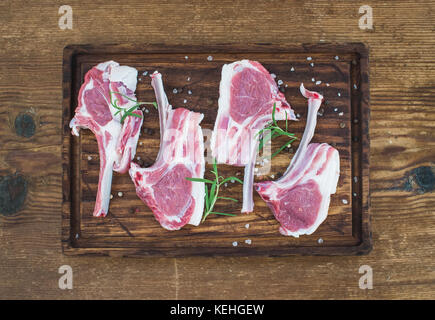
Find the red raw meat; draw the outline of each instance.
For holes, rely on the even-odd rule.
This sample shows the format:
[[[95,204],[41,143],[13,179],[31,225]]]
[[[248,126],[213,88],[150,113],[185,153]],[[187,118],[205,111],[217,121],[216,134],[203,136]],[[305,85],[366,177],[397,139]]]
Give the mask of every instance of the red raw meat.
[[[308,114],[306,127],[298,149],[284,175],[276,181],[268,181],[255,183],[255,188],[271,209],[281,225],[279,230],[281,234],[297,237],[304,234],[312,234],[327,217],[330,200],[330,195],[335,193],[339,177],[339,154],[336,149],[325,143],[320,144],[316,143],[309,144],[314,134],[317,120],[317,113],[323,98],[320,94],[306,90],[302,84],[300,89],[303,96],[308,98]]]
[[[115,115],[117,110],[110,104],[111,98],[111,92],[119,92],[136,101],[135,94],[137,79],[137,70],[127,66],[121,66],[113,60],[99,64],[86,73],[85,78],[78,95],[78,106],[75,111],[75,115],[70,124],[73,134],[78,137],[80,128],[89,128],[97,138],[100,160],[100,168],[98,188],[93,216],[106,216],[108,212],[113,170],[123,173],[128,171],[131,161],[135,155],[137,143],[143,119],[129,116],[121,125],[121,114]],[[121,95],[112,93],[112,99],[118,101],[118,107],[129,108],[133,106],[134,102],[127,99]],[[142,117],[142,111],[136,109],[135,113]]]
[[[211,140],[212,156],[216,158],[217,162],[237,166],[244,166],[245,170],[243,190],[243,203],[242,212],[252,212],[254,207],[253,194],[254,169],[258,146],[257,132],[264,128],[272,119],[273,104],[276,104],[275,120],[296,120],[294,112],[282,93],[278,89],[277,85],[267,70],[259,63],[255,61],[241,60],[234,63],[223,65],[220,86],[219,109]]]
[[[200,124],[204,115],[200,113],[193,112],[183,108],[172,109],[168,102],[163,86],[161,74],[156,71],[152,76],[151,82],[155,92],[158,105],[160,121],[160,149],[155,164],[148,168],[143,168],[132,162],[129,172],[135,185],[138,196],[150,207],[159,223],[167,230],[178,230],[187,224],[198,225],[201,220],[204,207],[205,188],[204,183],[187,181],[185,177],[196,178],[203,178],[205,169],[203,136]]]

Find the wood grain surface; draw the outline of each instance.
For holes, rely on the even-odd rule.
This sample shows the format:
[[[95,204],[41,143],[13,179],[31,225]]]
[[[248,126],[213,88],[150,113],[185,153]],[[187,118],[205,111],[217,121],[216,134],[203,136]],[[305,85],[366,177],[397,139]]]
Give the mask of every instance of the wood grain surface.
[[[365,2],[373,8],[374,30],[361,30],[358,26],[360,3],[348,1],[218,1],[198,1],[187,3],[183,1],[127,1],[119,2],[97,1],[70,1],[74,22],[72,30],[60,30],[58,26],[58,8],[66,2],[44,0],[36,2],[18,1],[0,2],[0,71],[0,277],[0,297],[7,299],[18,298],[89,299],[93,298],[190,299],[216,298],[301,299],[362,299],[434,298],[435,280],[434,246],[435,168],[435,76],[433,27],[435,3],[430,1]],[[370,47],[371,144],[370,157],[370,184],[374,250],[367,256],[339,257],[297,257],[159,258],[74,257],[63,255],[61,246],[62,160],[62,55],[64,46],[71,43],[100,45],[120,42],[141,44],[192,45],[263,43],[335,43],[364,42]],[[74,270],[74,290],[59,290],[58,285],[58,268],[66,263]],[[373,268],[373,290],[359,290],[359,267],[366,264]]]
[[[231,255],[236,256],[257,255],[272,256],[296,254],[347,255],[368,253],[371,249],[370,219],[368,210],[369,138],[367,131],[369,118],[368,75],[368,50],[363,44],[324,44],[312,46],[250,44],[242,46],[150,46],[124,45],[102,46],[67,46],[64,52],[64,96],[63,139],[64,158],[63,187],[64,204],[62,237],[64,252],[68,254],[90,254],[123,256],[142,255],[183,257]],[[279,224],[266,204],[254,191],[255,208],[252,214],[241,214],[242,186],[236,182],[223,185],[221,195],[237,197],[241,202],[218,201],[214,210],[236,215],[236,217],[211,216],[198,227],[188,225],[176,232],[169,232],[161,227],[150,210],[137,196],[129,175],[114,175],[112,186],[113,197],[107,218],[99,219],[92,216],[99,179],[99,154],[96,139],[90,131],[83,130],[78,138],[71,137],[70,121],[77,106],[77,96],[86,72],[98,63],[109,59],[134,67],[139,71],[136,95],[139,101],[155,101],[155,96],[149,76],[155,69],[162,73],[169,101],[175,107],[185,107],[205,115],[201,124],[205,137],[209,137],[217,115],[220,75],[223,64],[243,59],[259,61],[282,82],[280,89],[292,105],[300,121],[288,123],[289,130],[301,139],[307,115],[307,101],[299,92],[299,83],[304,83],[307,88],[321,92],[325,100],[319,116],[314,142],[326,142],[336,147],[340,154],[340,177],[336,193],[332,197],[327,219],[313,235],[296,238],[283,236],[278,232]],[[147,110],[135,160],[143,166],[150,166],[156,159],[160,144],[158,111],[151,108]],[[269,162],[270,168],[257,165],[256,181],[274,180],[285,171],[298,145],[294,143],[291,149],[287,149]],[[219,174],[225,177],[236,176],[243,180],[243,168],[218,164]],[[212,169],[208,138],[206,142],[206,178],[211,178],[208,172]],[[287,141],[283,138],[272,141],[272,153]],[[324,81],[316,84],[315,77]]]

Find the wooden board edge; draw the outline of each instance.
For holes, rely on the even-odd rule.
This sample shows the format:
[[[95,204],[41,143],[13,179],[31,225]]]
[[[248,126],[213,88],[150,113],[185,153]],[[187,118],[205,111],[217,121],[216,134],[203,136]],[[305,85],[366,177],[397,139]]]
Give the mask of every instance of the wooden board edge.
[[[330,52],[343,53],[358,53],[362,56],[368,55],[368,48],[364,43],[358,42],[343,43],[325,42],[320,42],[315,44],[303,43],[285,43],[281,44],[265,43],[253,43],[247,44],[229,43],[198,45],[187,45],[182,43],[169,45],[162,43],[152,43],[134,44],[128,43],[100,44],[96,45],[88,44],[73,44],[65,46],[64,51],[70,51],[74,54],[91,54],[114,53],[120,54],[125,53],[184,53],[188,52],[193,53],[210,53],[214,52],[237,53],[244,52],[248,53],[271,52],[319,53],[326,53]]]
[[[174,248],[169,248],[165,251],[159,250],[153,250],[137,248],[77,248],[72,246],[67,242],[62,242],[63,254],[69,256],[98,256],[121,257],[136,258],[134,257],[167,258],[209,257],[277,257],[302,256],[358,256],[368,254],[372,248],[369,242],[363,242],[354,246],[349,246],[297,247],[273,249],[266,252],[261,248],[257,250],[253,248],[241,248],[236,250],[232,247],[224,248],[215,248],[212,253],[209,248],[184,248],[183,252]]]
[[[362,173],[363,185],[362,200],[363,204],[362,219],[362,236],[361,243],[355,246],[318,247],[292,247],[285,250],[277,250],[271,253],[259,252],[249,252],[244,254],[238,251],[226,252],[218,252],[214,254],[195,253],[178,256],[176,252],[172,255],[167,252],[165,256],[162,253],[158,254],[148,253],[140,249],[118,248],[79,248],[73,247],[71,232],[64,228],[64,224],[71,221],[71,205],[67,210],[63,205],[62,212],[62,250],[65,255],[120,256],[133,257],[138,256],[170,257],[205,256],[269,256],[273,257],[299,255],[318,255],[322,256],[343,255],[362,255],[370,253],[373,247],[371,227],[369,181],[369,157],[370,143],[368,133],[370,115],[369,100],[369,48],[364,43],[357,42],[353,43],[281,44],[261,43],[238,45],[232,43],[202,46],[196,45],[185,45],[145,44],[140,46],[135,44],[110,44],[92,45],[86,44],[68,45],[64,47],[63,56],[63,122],[62,139],[63,143],[62,156],[64,160],[63,167],[63,204],[66,204],[65,191],[70,189],[68,182],[70,175],[70,163],[65,163],[66,156],[70,146],[65,144],[71,140],[69,129],[67,135],[65,130],[68,126],[71,113],[71,97],[66,101],[65,92],[72,92],[72,65],[74,56],[78,54],[119,53],[183,53],[187,52],[198,53],[220,52],[239,53],[245,49],[249,52],[265,52],[272,51],[276,52],[315,53],[322,53],[333,52],[338,54],[343,53],[359,53],[361,66],[366,66],[365,72],[361,74],[362,107],[362,131],[367,133],[363,140],[362,147],[369,152],[361,152],[363,158]],[[66,112],[68,116],[66,121]]]
[[[71,113],[71,108],[72,62],[75,50],[65,45],[63,52],[62,75],[62,131],[62,146],[61,150],[62,168],[62,210],[61,233],[61,237],[62,245],[65,241],[70,242],[71,198],[70,200],[71,188],[70,180],[71,174],[70,160],[71,158],[71,135],[68,129],[69,127],[69,120]]]
[[[361,92],[362,92],[360,105],[362,117],[361,129],[362,145],[361,156],[362,154],[362,165],[361,169],[362,185],[362,219],[361,223],[362,237],[362,246],[364,246],[364,254],[370,253],[373,247],[372,230],[371,222],[370,189],[370,133],[369,129],[370,125],[370,94],[369,71],[369,47],[361,43],[357,48],[357,52],[360,56],[361,82]]]

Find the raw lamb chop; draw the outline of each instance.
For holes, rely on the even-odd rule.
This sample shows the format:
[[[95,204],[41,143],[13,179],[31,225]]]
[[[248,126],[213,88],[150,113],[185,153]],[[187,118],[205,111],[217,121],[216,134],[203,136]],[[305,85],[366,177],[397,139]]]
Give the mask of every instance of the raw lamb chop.
[[[241,60],[234,63],[223,65],[220,86],[219,109],[211,140],[212,156],[216,158],[218,163],[223,163],[236,166],[245,166],[243,193],[243,201],[242,212],[253,212],[253,194],[254,169],[258,146],[258,131],[264,128],[272,119],[273,104],[276,104],[275,120],[296,120],[294,112],[282,93],[278,89],[277,85],[267,70],[258,62],[246,60]]]
[[[151,82],[155,92],[159,111],[160,123],[160,149],[155,164],[148,168],[143,168],[132,162],[129,172],[135,185],[138,196],[150,207],[159,223],[167,230],[178,230],[187,224],[198,225],[201,220],[204,207],[205,188],[203,183],[188,181],[185,177],[196,178],[203,178],[205,169],[203,135],[199,124],[205,115],[182,108],[172,109],[168,102],[163,86],[161,73],[155,72],[152,76]]]
[[[327,217],[330,200],[330,195],[335,193],[339,177],[339,154],[337,150],[325,143],[320,144],[316,143],[309,144],[313,136],[317,119],[317,113],[323,98],[320,94],[306,90],[301,84],[300,90],[303,96],[308,98],[308,114],[306,127],[298,149],[284,175],[278,181],[268,181],[256,183],[255,188],[271,209],[281,225],[279,230],[281,234],[297,237],[304,234],[312,234]]]
[[[133,106],[134,102],[127,99],[120,94],[110,92],[119,92],[136,101],[135,94],[137,79],[137,70],[127,66],[121,66],[113,60],[99,64],[86,73],[84,82],[80,89],[78,97],[78,106],[75,111],[75,115],[70,124],[73,134],[78,136],[80,128],[88,128],[95,134],[98,143],[100,162],[99,180],[95,206],[93,216],[106,216],[108,212],[113,170],[122,173],[128,172],[131,161],[135,155],[137,142],[139,137],[143,114],[140,110],[133,111],[142,118],[129,116],[121,125],[121,114],[115,115],[117,110],[109,103],[116,99],[119,107],[128,108]]]

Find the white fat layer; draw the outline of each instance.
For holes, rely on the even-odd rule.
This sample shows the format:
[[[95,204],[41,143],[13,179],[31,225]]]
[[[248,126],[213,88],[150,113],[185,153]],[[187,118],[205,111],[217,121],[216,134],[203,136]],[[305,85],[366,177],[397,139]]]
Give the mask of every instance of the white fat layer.
[[[110,73],[109,80],[112,82],[120,82],[124,83],[126,87],[132,91],[136,91],[137,79],[138,71],[134,68],[127,66],[121,66],[117,65],[119,66],[113,66]]]
[[[104,62],[98,64],[96,67],[97,69],[101,71],[105,71],[106,69],[109,65],[113,67],[119,66],[119,63],[116,62],[112,60]]]

